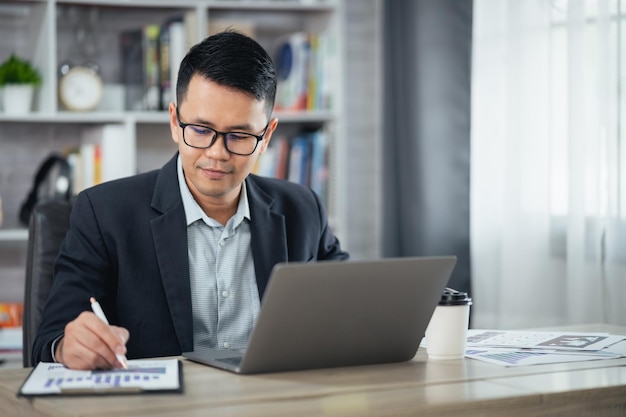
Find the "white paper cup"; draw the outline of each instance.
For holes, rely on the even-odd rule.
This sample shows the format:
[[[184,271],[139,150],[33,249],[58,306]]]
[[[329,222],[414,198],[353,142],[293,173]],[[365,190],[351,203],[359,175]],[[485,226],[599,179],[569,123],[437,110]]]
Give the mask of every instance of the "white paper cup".
[[[462,293],[451,289],[446,289],[438,306],[436,307],[425,333],[426,341],[426,348],[429,359],[440,360],[460,359],[464,357],[466,349],[467,329],[468,331],[471,298],[468,298],[466,293]]]

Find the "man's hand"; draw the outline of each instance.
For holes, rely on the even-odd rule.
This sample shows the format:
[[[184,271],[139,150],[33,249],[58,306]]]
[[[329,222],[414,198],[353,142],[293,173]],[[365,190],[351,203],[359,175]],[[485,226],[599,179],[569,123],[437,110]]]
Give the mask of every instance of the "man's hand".
[[[126,349],[125,345],[129,338],[129,333],[127,329],[120,327],[106,324],[93,313],[85,311],[74,320],[66,325],[64,336],[57,344],[55,351],[55,361],[62,363],[67,367],[73,369],[100,369],[121,368],[122,366],[116,358],[116,354],[126,354]]]

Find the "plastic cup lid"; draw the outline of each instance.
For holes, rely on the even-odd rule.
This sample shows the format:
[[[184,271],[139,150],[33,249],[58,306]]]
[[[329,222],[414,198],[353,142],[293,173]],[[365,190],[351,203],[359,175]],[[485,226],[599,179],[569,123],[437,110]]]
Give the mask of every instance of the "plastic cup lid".
[[[440,300],[439,305],[472,305],[472,299],[468,297],[468,294],[464,292],[460,292],[451,288],[446,288],[443,292]]]

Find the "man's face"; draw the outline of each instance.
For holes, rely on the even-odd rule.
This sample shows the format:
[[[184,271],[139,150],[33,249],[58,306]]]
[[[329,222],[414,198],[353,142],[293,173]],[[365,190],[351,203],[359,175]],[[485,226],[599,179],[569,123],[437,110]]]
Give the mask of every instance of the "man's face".
[[[195,198],[202,207],[208,204],[227,204],[237,202],[241,185],[252,169],[257,159],[266,149],[277,124],[277,119],[270,120],[264,139],[258,145],[253,154],[246,156],[232,154],[226,150],[223,136],[219,135],[211,147],[206,149],[199,149],[188,146],[183,139],[183,130],[178,124],[176,113],[176,106],[172,103],[169,108],[171,134],[178,147],[187,185]],[[178,111],[181,122],[206,126],[222,132],[245,132],[260,136],[268,122],[265,110],[265,101],[259,101],[254,97],[245,93],[227,88],[196,74],[190,81],[185,99],[179,104]]]

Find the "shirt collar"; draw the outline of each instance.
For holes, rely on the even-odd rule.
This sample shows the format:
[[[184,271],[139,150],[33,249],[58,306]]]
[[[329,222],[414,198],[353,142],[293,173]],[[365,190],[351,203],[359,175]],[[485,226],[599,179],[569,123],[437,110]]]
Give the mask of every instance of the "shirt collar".
[[[194,198],[189,189],[184,178],[184,173],[182,167],[182,163],[180,155],[178,155],[177,162],[178,182],[186,217],[186,224],[188,226],[201,219],[208,225],[219,225],[215,220],[206,215]],[[242,188],[236,213],[229,221],[233,223],[233,227],[237,227],[244,219],[250,220],[250,214],[249,203],[247,195],[247,189],[245,181],[242,184]]]

